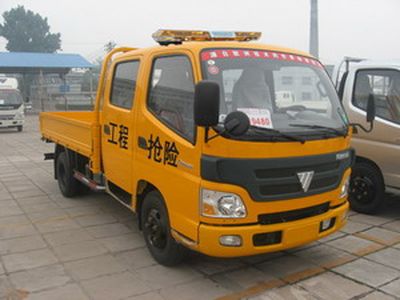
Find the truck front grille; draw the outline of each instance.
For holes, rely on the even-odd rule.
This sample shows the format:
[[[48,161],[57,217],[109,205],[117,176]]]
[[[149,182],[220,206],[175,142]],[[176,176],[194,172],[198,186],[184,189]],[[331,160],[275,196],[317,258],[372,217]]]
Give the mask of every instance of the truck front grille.
[[[259,191],[261,195],[268,196],[278,196],[284,194],[295,194],[302,193],[303,189],[297,174],[301,172],[314,171],[313,179],[312,179],[308,192],[318,191],[325,188],[334,189],[340,181],[342,173],[340,169],[340,162],[336,162],[332,163],[328,163],[320,165],[305,164],[296,168],[284,168],[264,170],[255,170],[255,176],[261,183],[259,186]],[[264,175],[268,174],[268,176]]]
[[[253,200],[259,202],[292,199],[314,195],[330,191],[336,189],[340,183],[344,173],[352,164],[354,157],[354,150],[347,150],[349,153],[341,152],[313,156],[259,159],[243,159],[223,158],[208,156],[203,156],[201,162],[201,178],[211,181],[237,185],[242,187],[247,190]],[[305,188],[300,181],[300,173],[305,172],[313,172],[312,180],[308,188]]]
[[[0,120],[13,120],[14,119],[14,115],[0,115]]]
[[[329,210],[329,202],[327,202],[322,204],[314,206],[301,209],[286,211],[277,213],[265,214],[260,214],[258,217],[258,223],[264,225],[268,225],[281,223],[300,220],[303,219],[319,215],[325,213]]]

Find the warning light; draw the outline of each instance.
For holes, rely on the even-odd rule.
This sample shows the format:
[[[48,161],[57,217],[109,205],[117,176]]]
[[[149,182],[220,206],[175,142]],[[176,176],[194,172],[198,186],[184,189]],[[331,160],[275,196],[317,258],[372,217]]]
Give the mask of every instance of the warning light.
[[[180,44],[185,41],[247,41],[258,40],[261,36],[261,32],[223,31],[203,31],[181,30],[168,30],[160,29],[152,35],[153,39],[161,45],[176,44]]]

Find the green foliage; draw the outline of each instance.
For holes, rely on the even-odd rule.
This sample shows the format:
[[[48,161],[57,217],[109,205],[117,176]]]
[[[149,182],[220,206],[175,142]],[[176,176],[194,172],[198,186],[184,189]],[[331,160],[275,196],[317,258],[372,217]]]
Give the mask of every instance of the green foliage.
[[[51,53],[55,52],[61,48],[61,33],[50,33],[50,26],[48,25],[47,18],[44,18],[38,14],[30,10],[25,10],[24,6],[19,6],[3,13],[4,24],[0,24],[0,36],[2,36],[9,41],[6,46],[7,50],[14,52],[42,52]]]
[[[114,41],[110,41],[108,42],[104,45],[104,49],[106,53],[110,52],[111,51],[116,47],[116,43]]]

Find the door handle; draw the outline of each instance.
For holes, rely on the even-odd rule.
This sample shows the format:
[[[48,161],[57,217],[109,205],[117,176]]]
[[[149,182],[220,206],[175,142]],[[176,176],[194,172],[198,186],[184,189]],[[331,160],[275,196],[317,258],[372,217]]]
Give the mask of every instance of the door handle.
[[[109,135],[110,135],[110,126],[106,124],[104,124],[103,128],[104,134]]]
[[[138,138],[138,144],[139,148],[141,148],[147,150],[148,150],[147,144],[147,140],[144,137],[140,136]]]

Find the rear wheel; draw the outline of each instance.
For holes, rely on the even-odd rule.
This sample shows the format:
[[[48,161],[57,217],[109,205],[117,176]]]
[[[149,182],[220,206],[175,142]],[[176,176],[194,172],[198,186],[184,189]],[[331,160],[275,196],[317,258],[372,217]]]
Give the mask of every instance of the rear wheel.
[[[170,230],[171,230],[167,210],[161,195],[157,191],[152,191],[147,194],[143,201],[143,205],[141,211],[141,225],[146,243],[149,250],[154,259],[159,263],[166,266],[173,266],[179,264],[184,259],[187,249],[177,243],[171,235]]]
[[[78,180],[73,177],[73,171],[70,165],[66,152],[61,152],[58,156],[56,162],[56,173],[60,190],[62,194],[66,197],[71,197],[75,196],[78,192],[79,186],[80,184]]]
[[[373,164],[366,162],[357,162],[353,168],[352,173],[349,192],[349,199],[351,207],[354,210],[361,213],[372,214],[377,213],[383,204],[384,200],[384,181],[379,169]]]

